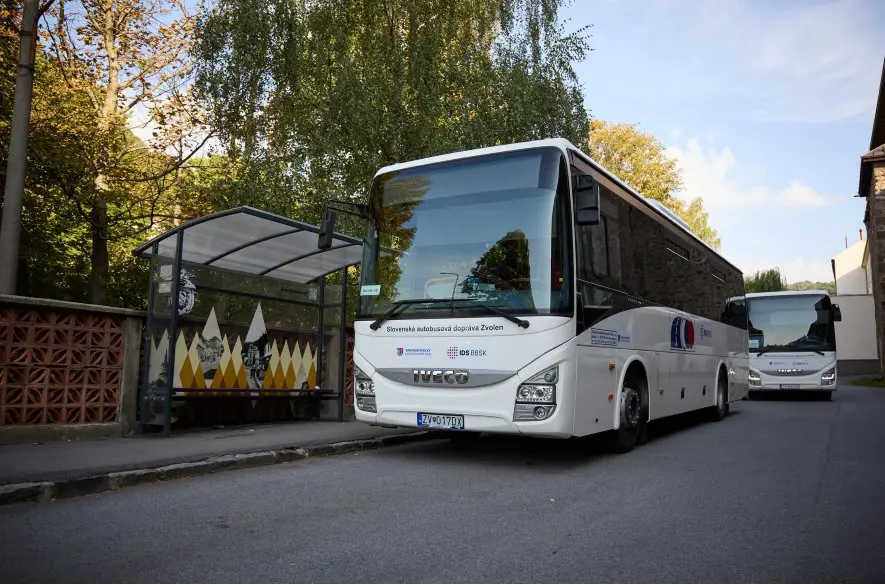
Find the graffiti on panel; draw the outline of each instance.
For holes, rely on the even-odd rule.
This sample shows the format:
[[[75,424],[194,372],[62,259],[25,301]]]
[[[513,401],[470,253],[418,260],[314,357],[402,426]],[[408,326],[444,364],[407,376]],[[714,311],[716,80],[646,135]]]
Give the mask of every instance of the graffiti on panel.
[[[213,307],[202,330],[194,332],[189,344],[183,331],[178,333],[174,349],[173,388],[198,391],[202,395],[228,396],[232,390],[265,391],[288,391],[315,387],[317,383],[317,365],[316,354],[309,341],[282,339],[271,339],[266,328],[260,304],[258,304],[247,332],[242,340],[238,334],[232,338],[222,333]],[[156,345],[152,339],[151,358],[151,380],[157,380],[165,374],[164,370],[169,341],[167,332],[163,332]]]

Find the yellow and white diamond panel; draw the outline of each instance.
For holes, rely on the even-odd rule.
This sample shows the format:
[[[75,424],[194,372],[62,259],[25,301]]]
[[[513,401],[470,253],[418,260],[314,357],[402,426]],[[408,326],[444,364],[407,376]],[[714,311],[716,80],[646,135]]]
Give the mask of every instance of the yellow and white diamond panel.
[[[235,390],[256,392],[267,391],[290,391],[315,388],[317,381],[317,354],[308,341],[302,347],[296,340],[291,347],[287,339],[280,347],[276,341],[267,344],[267,336],[260,305],[258,305],[249,330],[244,340],[238,336],[231,342],[227,335],[222,335],[213,308],[202,331],[196,334],[188,347],[183,333],[179,333],[175,347],[174,388],[202,390],[184,394],[218,396],[243,394]],[[151,339],[150,380],[157,380],[161,375],[168,350],[169,336],[165,331],[157,344]],[[207,393],[206,389],[219,390]]]

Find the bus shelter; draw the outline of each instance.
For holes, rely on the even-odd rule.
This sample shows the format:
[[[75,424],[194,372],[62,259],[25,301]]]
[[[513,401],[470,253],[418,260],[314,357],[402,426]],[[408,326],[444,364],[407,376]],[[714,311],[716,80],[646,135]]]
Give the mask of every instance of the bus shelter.
[[[348,268],[359,264],[362,254],[362,240],[334,232],[331,248],[318,248],[318,227],[250,207],[239,207],[192,220],[153,238],[133,251],[134,256],[150,259],[150,278],[140,387],[139,434],[152,427],[171,435],[173,405],[189,399],[218,398],[245,398],[242,408],[255,408],[257,400],[269,397],[288,399],[293,410],[299,398],[313,400],[318,412],[319,400],[337,400],[337,421],[344,418]],[[329,384],[333,367],[337,374],[337,385]],[[335,337],[337,350],[328,342]]]

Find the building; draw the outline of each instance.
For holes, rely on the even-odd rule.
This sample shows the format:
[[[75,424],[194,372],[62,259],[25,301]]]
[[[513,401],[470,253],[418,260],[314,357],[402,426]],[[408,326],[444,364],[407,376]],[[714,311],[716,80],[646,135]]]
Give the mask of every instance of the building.
[[[860,240],[850,246],[846,245],[846,249],[835,256],[832,261],[836,290],[833,302],[839,305],[842,313],[842,321],[836,323],[835,327],[839,372],[843,375],[874,374],[878,372],[879,366],[874,315],[875,305],[872,293],[872,275],[869,251],[869,239],[865,237],[860,229]]]
[[[837,295],[872,295],[872,267],[869,261],[869,239],[865,238],[861,229],[860,231],[860,239],[835,256],[832,260],[832,265]]]
[[[864,219],[869,237],[869,259],[876,331],[876,341],[879,364],[879,375],[885,374],[885,61],[884,59],[877,104],[874,116],[869,151],[861,156],[859,184],[858,195],[867,199]]]

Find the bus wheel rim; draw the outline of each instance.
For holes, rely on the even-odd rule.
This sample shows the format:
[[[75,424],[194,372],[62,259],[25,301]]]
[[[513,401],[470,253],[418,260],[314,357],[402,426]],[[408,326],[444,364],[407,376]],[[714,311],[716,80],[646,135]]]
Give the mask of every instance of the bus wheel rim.
[[[621,421],[624,426],[631,430],[638,426],[640,417],[641,403],[638,391],[632,388],[625,387],[622,393]]]

